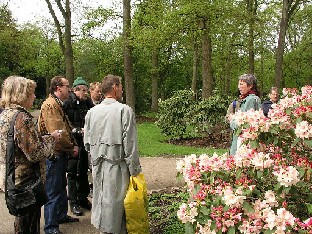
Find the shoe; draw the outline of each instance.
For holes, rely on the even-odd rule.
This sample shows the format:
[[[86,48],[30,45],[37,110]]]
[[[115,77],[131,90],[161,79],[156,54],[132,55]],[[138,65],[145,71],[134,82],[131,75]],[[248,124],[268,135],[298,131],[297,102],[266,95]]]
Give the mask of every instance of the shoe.
[[[81,210],[79,206],[75,205],[71,207],[71,211],[74,215],[78,216],[82,216],[83,215],[83,211]]]
[[[68,215],[63,220],[59,221],[59,225],[60,224],[66,223],[79,222],[79,219],[77,218],[72,217]]]
[[[85,209],[90,210],[92,209],[92,203],[87,199],[79,201],[79,205],[80,207]]]
[[[55,229],[48,232],[45,232],[45,234],[63,234],[59,229]]]

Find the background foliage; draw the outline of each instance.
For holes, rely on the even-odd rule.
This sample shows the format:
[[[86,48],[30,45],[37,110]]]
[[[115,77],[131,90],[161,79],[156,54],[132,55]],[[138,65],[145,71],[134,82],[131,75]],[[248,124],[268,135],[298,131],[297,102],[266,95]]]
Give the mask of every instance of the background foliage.
[[[274,83],[275,53],[277,44],[279,24],[281,18],[282,0],[268,1],[222,0],[209,2],[201,0],[188,1],[184,0],[167,1],[143,0],[132,2],[132,23],[130,43],[133,49],[133,75],[135,88],[136,108],[137,112],[149,111],[153,100],[152,94],[153,88],[157,99],[164,100],[170,97],[178,90],[189,90],[194,84],[196,97],[200,97],[200,91],[203,87],[202,78],[203,74],[202,65],[204,60],[202,48],[202,39],[206,29],[202,27],[201,22],[209,23],[209,36],[211,40],[211,62],[212,82],[210,86],[225,95],[235,95],[237,88],[237,76],[249,72],[249,53],[253,51],[255,71],[261,92],[266,94]],[[33,24],[17,25],[7,5],[1,4],[0,9],[0,82],[8,76],[14,74],[21,75],[35,80],[38,84],[37,97],[44,97],[47,92],[46,85],[54,75],[65,73],[65,65],[64,58],[57,41],[57,35],[50,18]],[[105,9],[101,8],[95,9],[88,7],[79,12],[81,26],[72,31],[72,40],[74,51],[74,60],[75,76],[82,76],[90,82],[101,80],[104,75],[110,73],[123,76],[123,40],[118,23],[107,29],[102,28],[108,20],[114,19],[120,22],[120,8]],[[312,5],[310,0],[299,0],[300,4],[291,18],[287,32],[283,68],[283,87],[300,87],[312,82],[310,68],[312,64],[311,30],[312,14]],[[246,6],[247,1],[257,3],[252,15]],[[72,11],[80,9],[76,2],[71,1]],[[250,29],[254,30],[253,37],[250,36]],[[156,80],[157,86],[152,86]]]

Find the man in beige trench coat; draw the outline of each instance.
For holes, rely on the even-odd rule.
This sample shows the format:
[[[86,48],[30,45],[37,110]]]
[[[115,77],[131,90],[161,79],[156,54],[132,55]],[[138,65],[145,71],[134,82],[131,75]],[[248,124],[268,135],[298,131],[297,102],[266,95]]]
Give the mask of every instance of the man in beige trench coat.
[[[141,172],[141,166],[139,160],[137,141],[137,133],[135,119],[135,115],[132,108],[120,102],[122,99],[122,86],[120,76],[109,75],[103,78],[102,88],[105,99],[99,104],[89,110],[86,116],[84,130],[84,142],[86,150],[90,152],[91,156],[93,184],[93,192],[91,222],[102,233],[122,234],[127,233],[126,228],[124,203],[124,199],[128,188],[130,175],[135,176]]]

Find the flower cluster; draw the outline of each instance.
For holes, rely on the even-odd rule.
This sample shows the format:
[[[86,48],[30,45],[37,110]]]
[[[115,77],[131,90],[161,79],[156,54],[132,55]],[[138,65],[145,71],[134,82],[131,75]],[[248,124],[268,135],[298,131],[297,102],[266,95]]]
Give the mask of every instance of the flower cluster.
[[[312,185],[310,181],[312,164],[311,156],[312,150],[312,86],[306,86],[301,89],[301,94],[295,89],[283,89],[284,98],[274,105],[266,118],[261,111],[250,110],[246,112],[237,112],[234,117],[235,122],[238,127],[236,133],[239,137],[239,143],[236,155],[193,155],[186,157],[177,163],[178,174],[183,176],[190,196],[188,204],[182,204],[178,212],[178,216],[181,221],[192,227],[193,233],[266,233],[312,233],[312,218],[309,211],[312,206],[312,200],[309,195]]]

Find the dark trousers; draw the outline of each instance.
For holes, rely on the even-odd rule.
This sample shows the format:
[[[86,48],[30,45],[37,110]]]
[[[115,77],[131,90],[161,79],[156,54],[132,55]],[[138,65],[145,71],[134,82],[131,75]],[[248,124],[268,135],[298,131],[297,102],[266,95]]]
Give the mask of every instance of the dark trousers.
[[[23,216],[17,217],[15,217],[14,227],[15,229],[15,234],[39,234],[40,232],[40,223],[41,209],[39,206],[38,208],[31,210],[29,210],[27,214]]]
[[[48,233],[54,230],[59,228],[59,221],[65,219],[67,215],[68,209],[68,201],[66,188],[67,184],[66,176],[67,160],[67,155],[60,155],[56,160],[52,161],[46,160],[46,182],[45,186],[48,197],[48,202],[44,205],[45,233]]]
[[[70,158],[68,162],[67,178],[68,182],[68,195],[69,201],[71,206],[78,205],[79,205],[79,201],[86,201],[90,191],[88,177],[88,154],[84,147],[79,147],[79,154],[77,158]]]

